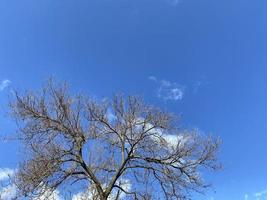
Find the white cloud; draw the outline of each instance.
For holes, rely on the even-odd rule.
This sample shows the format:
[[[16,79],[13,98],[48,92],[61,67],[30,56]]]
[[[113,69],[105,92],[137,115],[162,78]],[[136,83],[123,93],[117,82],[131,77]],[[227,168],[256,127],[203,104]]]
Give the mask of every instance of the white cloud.
[[[197,94],[200,89],[210,84],[207,80],[206,77],[207,76],[201,76],[199,80],[195,81],[192,86],[192,92],[193,94]]]
[[[61,198],[58,190],[54,190],[52,191],[49,189],[44,187],[40,192],[42,193],[42,195],[38,197],[34,197],[33,200],[61,200]]]
[[[94,188],[90,188],[90,187],[85,191],[83,191],[76,194],[72,197],[72,200],[84,200],[93,199],[93,197],[96,192]],[[118,180],[116,184],[120,185],[120,187],[126,191],[130,191],[132,187],[131,181],[129,179],[125,179],[121,178],[123,179]],[[115,200],[117,195],[118,194],[114,191],[109,195],[108,200]],[[121,198],[119,199],[123,199],[127,195],[124,193],[122,191],[119,197]]]
[[[267,190],[262,190],[264,191],[257,192],[253,195],[256,197],[256,200],[260,200],[264,198],[265,200],[267,196]]]
[[[163,134],[162,136],[167,143],[169,148],[177,148],[175,147],[179,144],[181,146],[182,146],[187,142],[189,138],[184,135],[175,135],[167,134]]]
[[[7,79],[3,80],[0,84],[0,91],[2,91],[11,84],[11,81]]]
[[[14,198],[16,194],[17,190],[16,191],[16,186],[14,184],[10,184],[10,179],[14,174],[15,170],[8,168],[0,168],[0,178],[1,184],[4,183],[2,184],[4,185],[0,185],[0,199],[10,200]]]
[[[72,197],[72,200],[83,200],[92,199],[92,195],[90,194],[91,193],[87,194],[84,192],[80,192],[76,194]]]
[[[10,185],[8,186],[7,186],[1,189],[0,192],[0,199],[11,200],[16,196],[17,190],[15,185]]]
[[[155,128],[149,131],[150,134],[152,134],[151,137],[155,142],[160,143],[160,138],[165,140],[163,141],[166,142],[166,146],[170,151],[176,148],[177,146],[182,147],[189,141],[191,137],[190,134],[183,133],[179,134],[170,134],[163,131],[163,130],[159,128]],[[146,130],[150,129],[154,126],[152,124],[148,123],[147,122],[145,129]],[[137,119],[140,121],[143,119],[141,118]]]
[[[185,87],[174,82],[171,82],[167,80],[159,80],[154,76],[149,76],[148,79],[159,84],[157,91],[157,96],[160,98],[164,100],[172,100],[176,101],[178,100],[182,100],[185,91]]]
[[[112,122],[118,118],[109,110],[108,109],[107,115],[108,116],[106,116],[109,121]]]
[[[181,3],[182,0],[167,0],[169,4],[173,6],[177,6],[180,2]]]
[[[157,78],[154,76],[149,76],[148,79],[152,81],[157,81]]]
[[[94,194],[96,193],[96,189],[92,187],[89,187],[89,188],[83,191],[76,193],[78,194],[73,195],[72,200],[82,200],[93,199]]]
[[[15,197],[17,193],[17,189],[16,185],[10,183],[10,177],[11,179],[15,172],[15,170],[8,168],[0,168],[0,179],[1,183],[3,183],[6,185],[0,185],[0,199],[11,200]],[[33,200],[59,200],[63,199],[61,198],[58,190],[52,191],[44,187],[43,187],[41,191],[43,193],[42,196],[37,198],[38,197],[33,198]]]
[[[157,94],[159,98],[161,98],[165,100],[182,100],[184,93],[185,87],[177,84],[173,82],[173,83],[169,81],[163,80],[160,81],[160,86],[158,90],[158,94]]]
[[[196,94],[201,86],[203,85],[203,82],[199,80],[200,81],[196,81],[193,85],[193,94]]]
[[[14,170],[13,169],[5,168],[0,168],[0,181],[7,180],[8,179],[14,174]]]
[[[128,179],[121,179],[119,182],[119,184],[123,190],[130,192],[130,191],[132,187],[131,181]],[[127,194],[123,193],[120,195],[120,198],[124,198],[126,195]],[[115,199],[115,195],[111,195],[111,198],[109,200]]]
[[[245,200],[248,200],[248,194],[245,194],[244,197]]]

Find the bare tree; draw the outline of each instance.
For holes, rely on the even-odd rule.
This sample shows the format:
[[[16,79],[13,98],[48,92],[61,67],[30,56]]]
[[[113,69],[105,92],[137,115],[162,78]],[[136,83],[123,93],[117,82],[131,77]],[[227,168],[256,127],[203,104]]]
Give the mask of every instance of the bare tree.
[[[127,97],[116,96],[110,101],[97,101],[81,95],[72,96],[65,85],[58,85],[50,82],[39,92],[27,92],[21,95],[16,92],[16,99],[11,103],[13,116],[17,119],[20,129],[19,136],[25,146],[25,152],[14,179],[16,185],[21,194],[30,197],[39,197],[48,191],[54,191],[62,186],[84,185],[86,189],[83,195],[84,199],[104,200],[111,199],[175,199],[180,200],[190,198],[189,192],[192,190],[200,192],[207,186],[203,181],[199,173],[203,168],[217,169],[216,152],[219,144],[218,140],[199,134],[195,131],[180,130],[177,125],[177,120],[173,115],[149,105],[144,104],[139,98],[132,96]]]

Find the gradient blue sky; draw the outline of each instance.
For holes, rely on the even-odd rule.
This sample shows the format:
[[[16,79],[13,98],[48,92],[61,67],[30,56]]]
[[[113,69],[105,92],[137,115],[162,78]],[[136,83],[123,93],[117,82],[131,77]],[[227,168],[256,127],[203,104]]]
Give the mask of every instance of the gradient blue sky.
[[[181,127],[197,128],[206,133],[211,133],[222,138],[223,142],[220,153],[220,159],[224,166],[223,171],[206,178],[213,182],[213,186],[206,196],[196,197],[196,200],[262,200],[267,198],[267,155],[267,24],[267,0],[112,0],[0,0],[0,133],[12,134],[17,129],[6,115],[7,107],[7,99],[11,89],[38,89],[51,75],[60,80],[67,80],[73,90],[101,97],[108,97],[117,92],[142,95],[147,102],[163,108],[182,116]],[[17,143],[0,143],[0,168],[15,168],[18,160]],[[11,81],[4,84],[5,79]]]

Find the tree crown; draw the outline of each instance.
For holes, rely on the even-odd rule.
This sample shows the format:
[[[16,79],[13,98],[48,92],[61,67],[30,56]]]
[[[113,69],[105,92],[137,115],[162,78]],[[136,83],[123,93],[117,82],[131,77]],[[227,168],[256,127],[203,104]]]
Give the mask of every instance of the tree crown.
[[[19,137],[23,142],[27,154],[21,163],[15,176],[14,181],[21,194],[31,197],[39,197],[48,191],[52,191],[64,185],[71,186],[75,184],[84,186],[84,199],[102,200],[107,199],[176,199],[180,200],[189,198],[188,190],[200,191],[207,186],[202,179],[200,172],[203,168],[217,169],[218,165],[216,158],[216,154],[220,141],[211,137],[202,135],[193,130],[189,131],[178,129],[177,120],[175,116],[154,107],[146,104],[138,97],[117,95],[110,101],[99,101],[88,98],[82,95],[72,97],[65,85],[58,85],[50,82],[41,92],[28,92],[21,95],[16,92],[16,99],[11,103],[13,116],[18,120],[20,127]]]

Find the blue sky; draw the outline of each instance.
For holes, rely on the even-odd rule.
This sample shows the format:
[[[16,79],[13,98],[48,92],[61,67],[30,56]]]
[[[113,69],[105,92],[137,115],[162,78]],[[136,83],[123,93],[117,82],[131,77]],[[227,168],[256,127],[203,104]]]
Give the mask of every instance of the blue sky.
[[[213,186],[206,196],[200,196],[195,200],[262,200],[267,198],[266,146],[267,136],[267,26],[267,1],[263,0],[144,0],[37,0],[0,0],[0,133],[13,134],[16,128],[7,116],[7,101],[11,89],[38,89],[51,75],[58,80],[67,80],[73,91],[82,92],[99,97],[108,97],[117,92],[142,95],[146,102],[159,106],[181,116],[181,127],[197,128],[206,133],[210,133],[221,137],[223,142],[220,153],[220,159],[224,166],[223,170],[206,178],[213,182]],[[19,154],[16,141],[11,143],[0,143],[0,168],[15,168]]]

